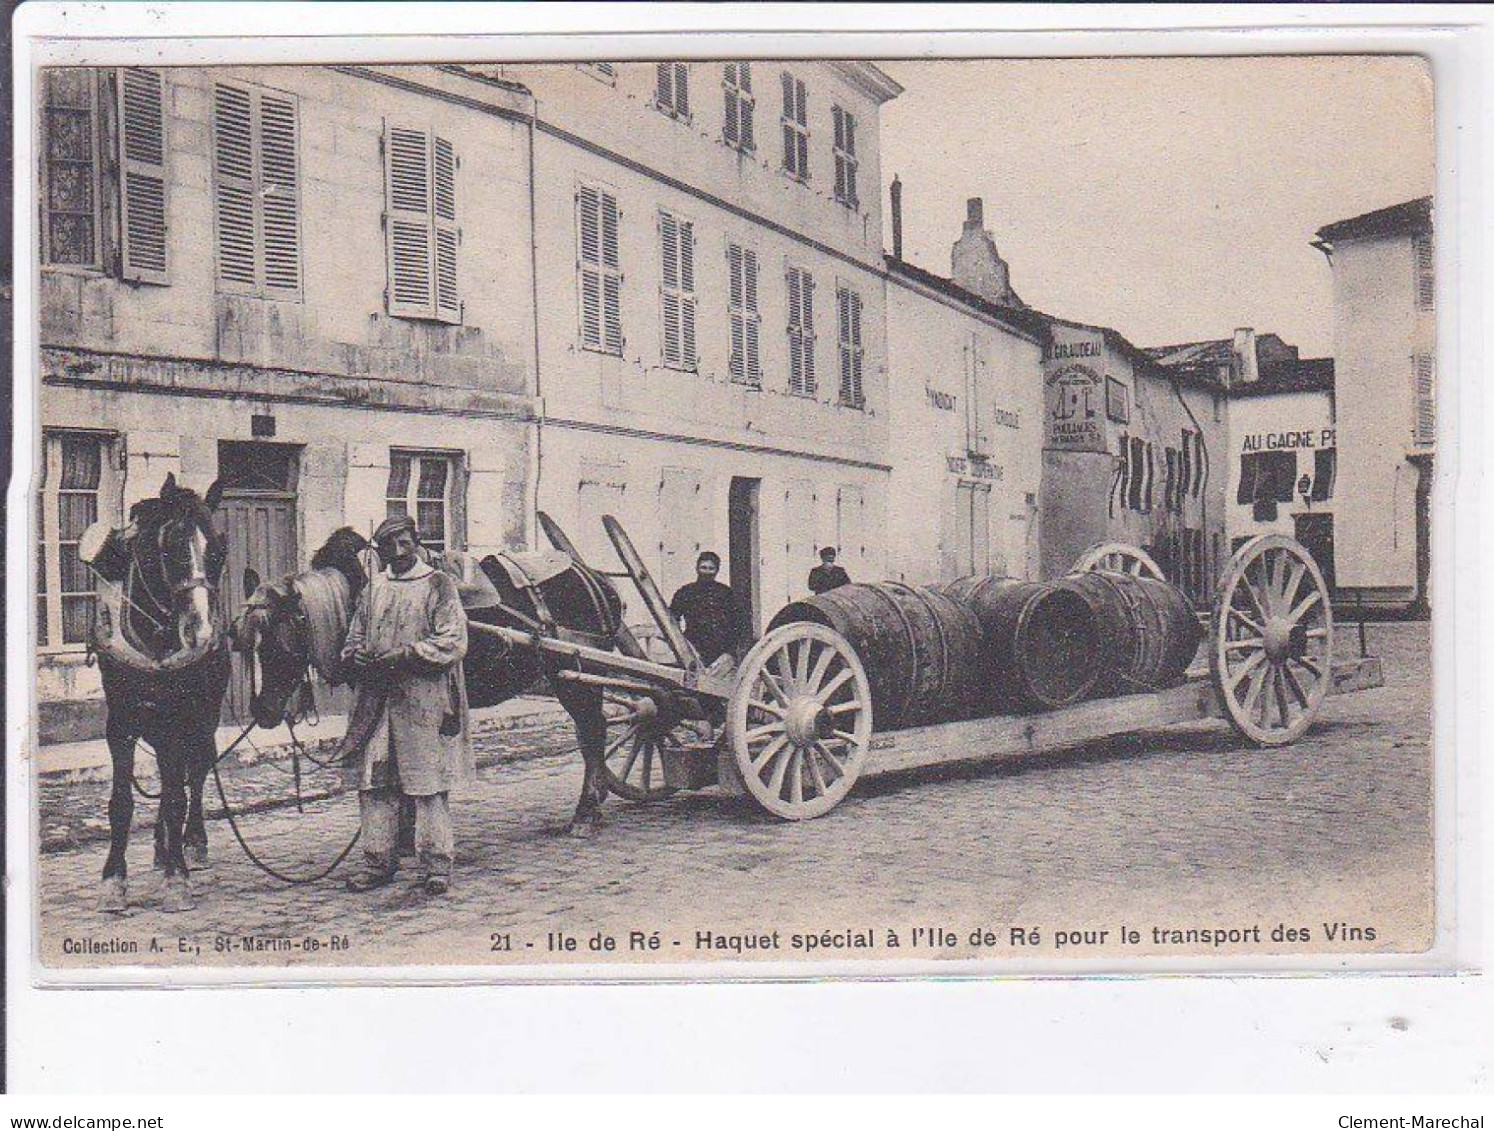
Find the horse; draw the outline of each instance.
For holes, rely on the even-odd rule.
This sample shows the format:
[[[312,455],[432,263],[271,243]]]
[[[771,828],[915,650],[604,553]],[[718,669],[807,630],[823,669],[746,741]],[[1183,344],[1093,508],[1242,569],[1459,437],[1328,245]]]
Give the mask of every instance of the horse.
[[[188,854],[199,868],[207,864],[207,839],[201,797],[207,776],[217,756],[215,730],[230,676],[230,659],[215,597],[226,558],[226,541],[211,520],[222,494],[216,481],[202,498],[167,475],[159,494],[132,505],[125,529],[107,534],[115,569],[91,559],[90,566],[113,585],[102,589],[90,644],[99,665],[107,713],[106,736],[113,767],[109,804],[110,848],[105,862],[98,905],[101,911],[123,913],[128,907],[126,851],[131,827],[136,743],[143,738],[155,750],[160,782],[160,810],[155,829],[155,864],[164,871],[163,909],[175,913],[196,906],[189,882]]]
[[[252,569],[245,571],[244,590],[252,595],[230,631],[236,649],[253,653],[261,676],[250,706],[255,723],[265,728],[299,720],[310,707],[312,670],[333,686],[347,681],[351,674],[339,659],[349,620],[369,576],[364,563],[370,542],[350,526],[336,530],[313,557],[308,571],[264,584]],[[610,650],[622,621],[623,602],[608,578],[560,553],[489,555],[476,564],[467,554],[423,552],[435,567],[456,576],[469,621],[555,635]],[[562,662],[536,648],[514,647],[494,635],[472,631],[463,667],[470,708],[495,706],[545,681],[574,724],[584,767],[580,798],[565,831],[576,836],[590,836],[602,822],[601,807],[607,793],[604,772],[607,723],[602,688],[558,678]]]

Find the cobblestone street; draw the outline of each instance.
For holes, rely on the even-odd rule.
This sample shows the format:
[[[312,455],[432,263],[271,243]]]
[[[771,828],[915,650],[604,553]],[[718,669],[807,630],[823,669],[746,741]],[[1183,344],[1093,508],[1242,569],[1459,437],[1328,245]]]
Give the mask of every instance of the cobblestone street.
[[[556,835],[574,807],[582,769],[567,729],[550,725],[484,737],[479,786],[454,805],[459,858],[453,891],[428,901],[407,877],[371,895],[344,892],[345,867],[320,883],[290,888],[254,869],[222,821],[209,820],[215,867],[195,875],[198,909],[174,916],[162,913],[148,830],[137,829],[130,852],[132,912],[122,918],[93,911],[104,843],[53,837],[39,859],[42,953],[51,966],[173,963],[342,965],[732,958],[697,935],[779,934],[777,948],[745,952],[745,958],[803,959],[793,934],[817,937],[809,958],[1020,956],[1054,958],[1186,953],[1152,929],[1260,929],[1260,942],[1222,946],[1220,953],[1410,951],[1428,946],[1431,932],[1430,669],[1427,625],[1369,625],[1370,650],[1383,656],[1387,687],[1328,700],[1316,729],[1296,745],[1268,751],[1249,747],[1222,722],[1181,727],[1019,762],[889,776],[862,782],[844,804],[822,819],[786,825],[713,793],[683,794],[650,807],[609,800],[606,825],[589,841]],[[310,872],[329,862],[356,830],[356,800],[342,793],[294,807],[249,814],[243,828],[257,853],[283,871]],[[70,791],[48,786],[43,798],[42,829],[63,827]],[[629,952],[629,932],[658,930],[660,949]],[[1276,926],[1310,930],[1308,943],[1270,938]],[[1037,946],[1013,943],[1012,928],[1039,928]],[[616,937],[615,952],[589,949],[597,932]],[[550,951],[556,932],[577,939],[575,951]],[[1057,948],[1055,932],[1092,932]],[[1139,931],[1139,942],[1123,944],[1121,925]],[[969,936],[978,928],[992,933],[975,949]],[[857,946],[859,932],[870,932],[874,950]],[[900,948],[888,948],[887,928],[897,930]]]

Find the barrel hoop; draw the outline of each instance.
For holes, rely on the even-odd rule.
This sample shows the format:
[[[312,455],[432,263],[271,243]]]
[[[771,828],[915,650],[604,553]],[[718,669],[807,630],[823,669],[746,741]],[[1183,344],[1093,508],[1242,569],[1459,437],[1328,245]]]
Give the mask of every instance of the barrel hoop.
[[[928,613],[932,621],[938,645],[939,659],[939,686],[936,694],[946,702],[950,691],[950,666],[949,643],[945,633],[943,624],[937,610],[924,591],[910,586],[899,584],[899,588],[919,603]],[[916,701],[923,705],[924,697],[919,694]]]
[[[917,638],[912,625],[901,606],[888,590],[893,583],[871,584],[868,588],[873,592],[891,608],[902,628],[907,641],[910,660],[906,674],[907,678],[902,699],[897,712],[900,721],[915,700],[917,687]]]

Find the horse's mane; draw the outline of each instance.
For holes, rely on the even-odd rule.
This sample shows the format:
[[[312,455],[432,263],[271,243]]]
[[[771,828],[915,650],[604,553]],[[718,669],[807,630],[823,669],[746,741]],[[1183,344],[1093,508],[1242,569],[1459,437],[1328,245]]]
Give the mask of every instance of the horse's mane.
[[[368,540],[352,527],[344,526],[334,531],[313,555],[310,564],[312,570],[331,568],[341,573],[348,580],[350,601],[356,603],[367,580],[367,574],[360,557],[368,546]]]

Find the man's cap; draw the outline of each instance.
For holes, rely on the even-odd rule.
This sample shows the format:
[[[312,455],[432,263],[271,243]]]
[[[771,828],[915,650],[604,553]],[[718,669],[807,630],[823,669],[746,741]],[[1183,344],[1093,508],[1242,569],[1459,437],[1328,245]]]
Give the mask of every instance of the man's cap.
[[[697,559],[697,567],[702,564],[708,561],[714,564],[719,568],[721,564],[721,558],[716,552],[707,550],[700,553]]]
[[[827,557],[832,557],[837,555],[837,550],[833,547],[826,546],[820,549],[819,556],[823,559]]]
[[[417,531],[417,524],[409,515],[395,515],[385,519],[374,532],[373,541],[378,544],[392,538],[402,531],[408,531],[415,535]]]

